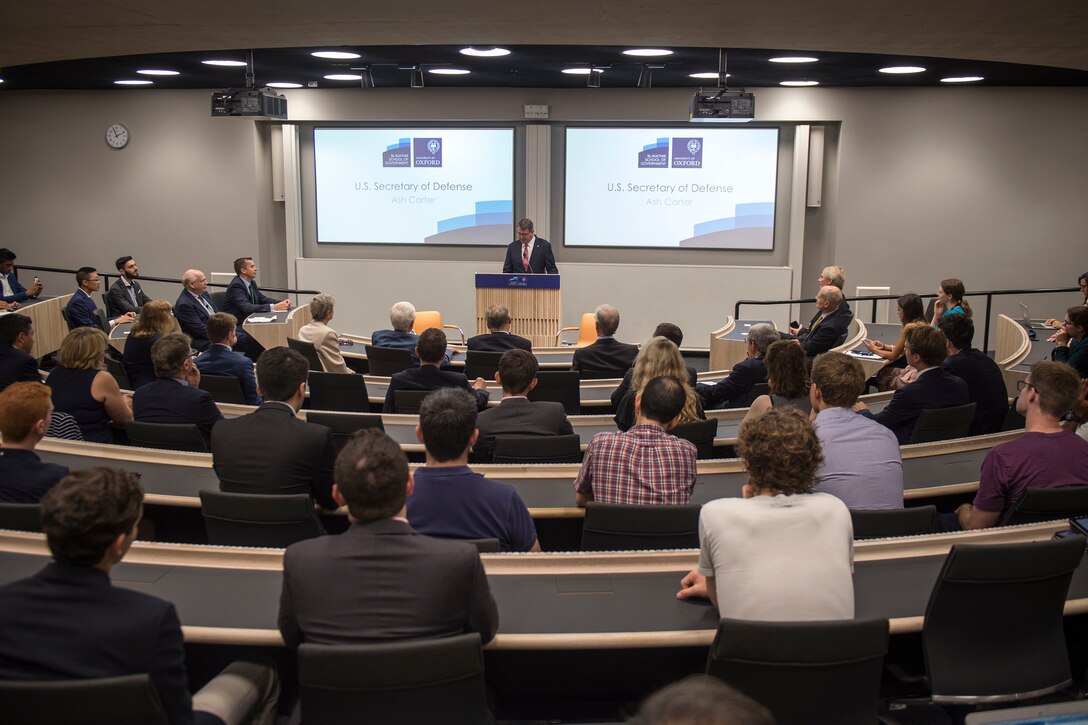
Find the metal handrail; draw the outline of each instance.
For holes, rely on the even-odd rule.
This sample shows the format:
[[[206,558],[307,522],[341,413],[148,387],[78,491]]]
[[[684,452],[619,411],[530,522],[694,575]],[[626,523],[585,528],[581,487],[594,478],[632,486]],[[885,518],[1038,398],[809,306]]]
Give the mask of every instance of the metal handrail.
[[[27,265],[19,264],[17,269],[55,273],[66,273],[74,275],[78,270]],[[321,294],[321,290],[303,290],[269,287],[261,287],[262,291],[299,295],[314,295]],[[142,275],[137,279],[145,281],[181,284],[179,278],[167,278]],[[105,288],[109,288],[111,278],[120,278],[119,274],[98,272]],[[208,282],[209,287],[220,287],[227,288],[229,284]]]

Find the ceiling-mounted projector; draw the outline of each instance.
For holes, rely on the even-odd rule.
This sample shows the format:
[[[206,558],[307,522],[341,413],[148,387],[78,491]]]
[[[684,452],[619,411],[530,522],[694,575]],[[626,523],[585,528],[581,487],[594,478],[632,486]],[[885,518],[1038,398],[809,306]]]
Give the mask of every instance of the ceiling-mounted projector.
[[[287,102],[286,97],[267,88],[250,89],[228,89],[213,93],[211,99],[211,117],[220,117],[236,116],[243,117],[263,117],[287,120]]]
[[[754,94],[746,92],[742,89],[734,90],[719,88],[708,91],[701,89],[694,94],[691,101],[689,117],[691,122],[741,122],[755,119],[755,105]]]

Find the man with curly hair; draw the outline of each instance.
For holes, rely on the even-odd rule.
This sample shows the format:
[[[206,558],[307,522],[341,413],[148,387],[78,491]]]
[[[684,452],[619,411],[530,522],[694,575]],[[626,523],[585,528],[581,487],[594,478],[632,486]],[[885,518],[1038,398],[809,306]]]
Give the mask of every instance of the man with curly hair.
[[[748,479],[741,499],[721,498],[703,505],[699,519],[700,553],[698,567],[683,578],[677,598],[709,597],[722,617],[766,621],[793,621],[851,619],[854,615],[852,571],[853,533],[849,511],[841,500],[827,493],[812,493],[817,468],[823,460],[817,436],[807,417],[795,409],[773,408],[741,428],[737,451],[746,464]]]

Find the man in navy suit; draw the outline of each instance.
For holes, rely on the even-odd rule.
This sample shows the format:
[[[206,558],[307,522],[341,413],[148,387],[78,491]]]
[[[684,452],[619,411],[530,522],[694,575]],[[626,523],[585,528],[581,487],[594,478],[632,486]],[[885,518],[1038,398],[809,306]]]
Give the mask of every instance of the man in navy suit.
[[[108,307],[112,310],[121,313],[128,312],[137,313],[150,298],[142,289],[138,281],[139,273],[138,267],[132,256],[125,255],[117,259],[115,264],[120,276],[107,292]]]
[[[400,390],[435,390],[446,387],[456,387],[474,394],[478,409],[482,410],[487,407],[489,397],[485,381],[479,377],[470,385],[464,373],[440,370],[440,366],[446,349],[447,340],[443,331],[437,328],[429,328],[419,335],[416,351],[420,361],[419,368],[410,368],[391,376],[383,409],[384,413],[395,413],[395,391]]]
[[[15,313],[0,316],[0,391],[15,382],[26,381],[41,381],[37,362],[30,354],[34,345],[34,333],[32,321],[29,317]]]
[[[244,355],[233,351],[232,346],[237,342],[235,317],[223,312],[219,312],[210,316],[206,322],[205,329],[211,345],[195,359],[195,364],[202,374],[233,377],[239,380],[247,405],[261,405],[262,400],[256,389],[256,380],[252,361]]]
[[[1002,430],[1009,406],[1007,389],[999,366],[986,354],[972,347],[974,328],[972,319],[962,314],[943,315],[938,322],[938,329],[945,335],[947,342],[947,356],[941,365],[944,370],[964,380],[969,389],[970,401],[976,403],[976,410],[969,431],[971,436],[995,433]]]
[[[183,333],[171,333],[158,339],[151,348],[151,355],[157,379],[137,389],[133,395],[133,418],[144,423],[196,424],[204,438],[205,444],[209,443],[213,426],[223,418],[210,393],[199,388],[200,372],[190,356],[189,339]]]
[[[374,346],[404,349],[409,350],[412,364],[418,366],[419,360],[416,350],[419,338],[412,329],[415,319],[416,310],[413,304],[407,301],[401,301],[394,304],[390,311],[390,322],[393,329],[389,330],[377,330],[372,333],[371,340]],[[449,363],[452,355],[451,351],[447,349],[439,365],[445,365]]]
[[[595,342],[574,352],[571,367],[571,371],[619,371],[624,372],[633,365],[638,353],[638,346],[619,342],[614,337],[620,321],[619,311],[609,304],[601,304],[595,311],[595,324],[598,337]]]
[[[42,289],[41,283],[37,280],[28,290],[20,283],[14,271],[14,262],[16,255],[10,250],[6,248],[0,248],[0,302],[4,303],[13,309],[18,307],[18,303],[40,296]]]
[[[531,351],[532,345],[531,340],[509,333],[512,322],[508,309],[502,305],[490,305],[485,313],[485,319],[490,333],[477,335],[467,340],[467,350],[475,351],[504,352],[511,349],[519,349]]]
[[[796,336],[804,348],[810,364],[815,356],[829,351],[837,345],[846,332],[852,319],[849,308],[845,306],[842,291],[833,285],[828,285],[821,288],[815,299],[818,311],[807,328],[791,328],[791,332]]]
[[[546,240],[535,236],[533,220],[526,218],[518,222],[517,229],[517,239],[509,245],[502,273],[558,274],[558,270],[550,243]]]
[[[255,282],[257,270],[252,258],[246,257],[234,260],[234,268],[236,275],[227,287],[222,311],[234,315],[240,326],[249,315],[258,312],[284,311],[290,308],[290,300],[277,300],[267,297],[260,291]]]
[[[189,336],[193,350],[203,351],[210,343],[207,337],[205,326],[207,320],[216,310],[207,292],[208,285],[206,275],[201,270],[191,269],[185,272],[182,279],[183,290],[174,306],[174,314],[183,332]]]
[[[53,408],[50,388],[39,382],[21,382],[12,384],[0,392],[0,433],[4,442],[0,445],[0,502],[13,503],[38,503],[43,495],[64,476],[68,474],[68,468],[57,464],[42,462],[34,450],[48,430]]]
[[[77,270],[76,279],[78,288],[69,301],[66,307],[66,312],[70,329],[74,329],[78,327],[99,327],[94,314],[97,306],[90,295],[100,289],[101,281],[95,267],[82,267]],[[124,322],[131,322],[135,320],[135,313],[127,312],[119,316],[107,319],[109,328]]]
[[[727,376],[713,384],[699,383],[696,387],[696,392],[702,397],[704,409],[748,407],[752,402],[752,392],[755,385],[767,382],[767,373],[764,357],[769,346],[780,339],[779,334],[771,324],[761,323],[752,326],[749,330],[747,338],[747,358],[733,367]]]
[[[944,334],[928,325],[907,329],[904,350],[908,364],[919,372],[916,381],[896,391],[887,405],[873,417],[865,404],[859,402],[856,407],[865,414],[869,415],[892,431],[901,445],[909,443],[918,418],[924,409],[935,409],[963,405],[970,402],[968,386],[964,381],[943,369],[941,365],[946,355],[946,342]]]

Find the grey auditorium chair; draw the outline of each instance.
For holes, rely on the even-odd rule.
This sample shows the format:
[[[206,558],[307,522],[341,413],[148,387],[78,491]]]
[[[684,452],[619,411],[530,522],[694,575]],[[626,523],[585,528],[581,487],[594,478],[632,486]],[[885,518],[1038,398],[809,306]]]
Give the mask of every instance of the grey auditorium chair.
[[[133,390],[130,379],[121,361],[107,355],[105,358],[107,372],[115,379],[122,390]]]
[[[932,533],[938,508],[934,505],[898,509],[850,510],[855,540],[905,536]]]
[[[1081,485],[1055,488],[1027,488],[1016,503],[1003,517],[1002,525],[1024,524],[1088,516],[1088,486]]]
[[[527,394],[530,401],[550,401],[562,403],[567,415],[577,415],[581,413],[579,378],[578,372],[562,371],[539,371],[537,377],[537,386]]]
[[[212,304],[216,311],[222,311],[225,304],[226,290],[209,292],[209,297],[211,300]]]
[[[376,428],[384,432],[384,425],[380,414],[360,413],[346,413],[307,411],[306,416],[307,422],[323,425],[332,429],[333,441],[337,451],[341,450],[354,433],[365,428]],[[349,377],[340,374],[339,377]]]
[[[974,402],[963,405],[944,408],[923,410],[918,419],[909,442],[913,444],[918,443],[927,443],[964,437],[968,436],[971,423],[977,406]]]
[[[315,410],[369,413],[372,409],[364,376],[357,374],[347,374],[315,371],[309,373],[308,379],[309,399],[309,408]]]
[[[698,459],[709,459],[714,457],[714,442],[717,435],[719,421],[716,417],[710,419],[678,424],[668,432],[672,435],[690,441],[696,446]]]
[[[206,490],[199,493],[208,541],[213,545],[284,548],[299,541],[325,534],[311,497],[307,494],[276,495],[272,494],[243,494]]]
[[[196,424],[174,424],[146,422],[131,420],[124,425],[131,445],[139,447],[168,450],[192,452],[208,452],[207,446]]]
[[[0,506],[0,529],[4,529],[20,531],[38,532],[42,530],[39,504],[23,503],[12,503],[2,502]]]
[[[201,374],[199,388],[210,393],[217,403],[232,404],[247,404],[239,379],[232,376]]]
[[[580,439],[577,434],[556,436],[520,435],[500,435],[495,437],[492,453],[492,462],[498,464],[572,463],[580,463],[582,459]]]
[[[582,551],[607,551],[648,549],[655,550],[699,548],[698,525],[700,504],[660,505],[611,504],[591,502],[586,507],[582,538]]]
[[[388,377],[403,370],[413,367],[410,351],[406,349],[383,347],[371,345],[365,345],[365,349],[370,373],[371,375]]]
[[[395,412],[399,414],[407,414],[418,415],[423,401],[434,390],[396,390],[394,393],[394,402]]]
[[[478,377],[487,380],[495,380],[495,374],[497,370],[499,361],[504,353],[492,351],[482,351],[468,350],[466,353],[464,373],[469,380],[473,380]]]
[[[324,369],[313,343],[299,339],[288,337],[287,340],[289,348],[302,354],[307,361],[310,371],[322,372]]]
[[[42,681],[10,680],[0,681],[0,719],[7,725],[158,725],[168,725],[169,721],[148,673],[104,678]]]

